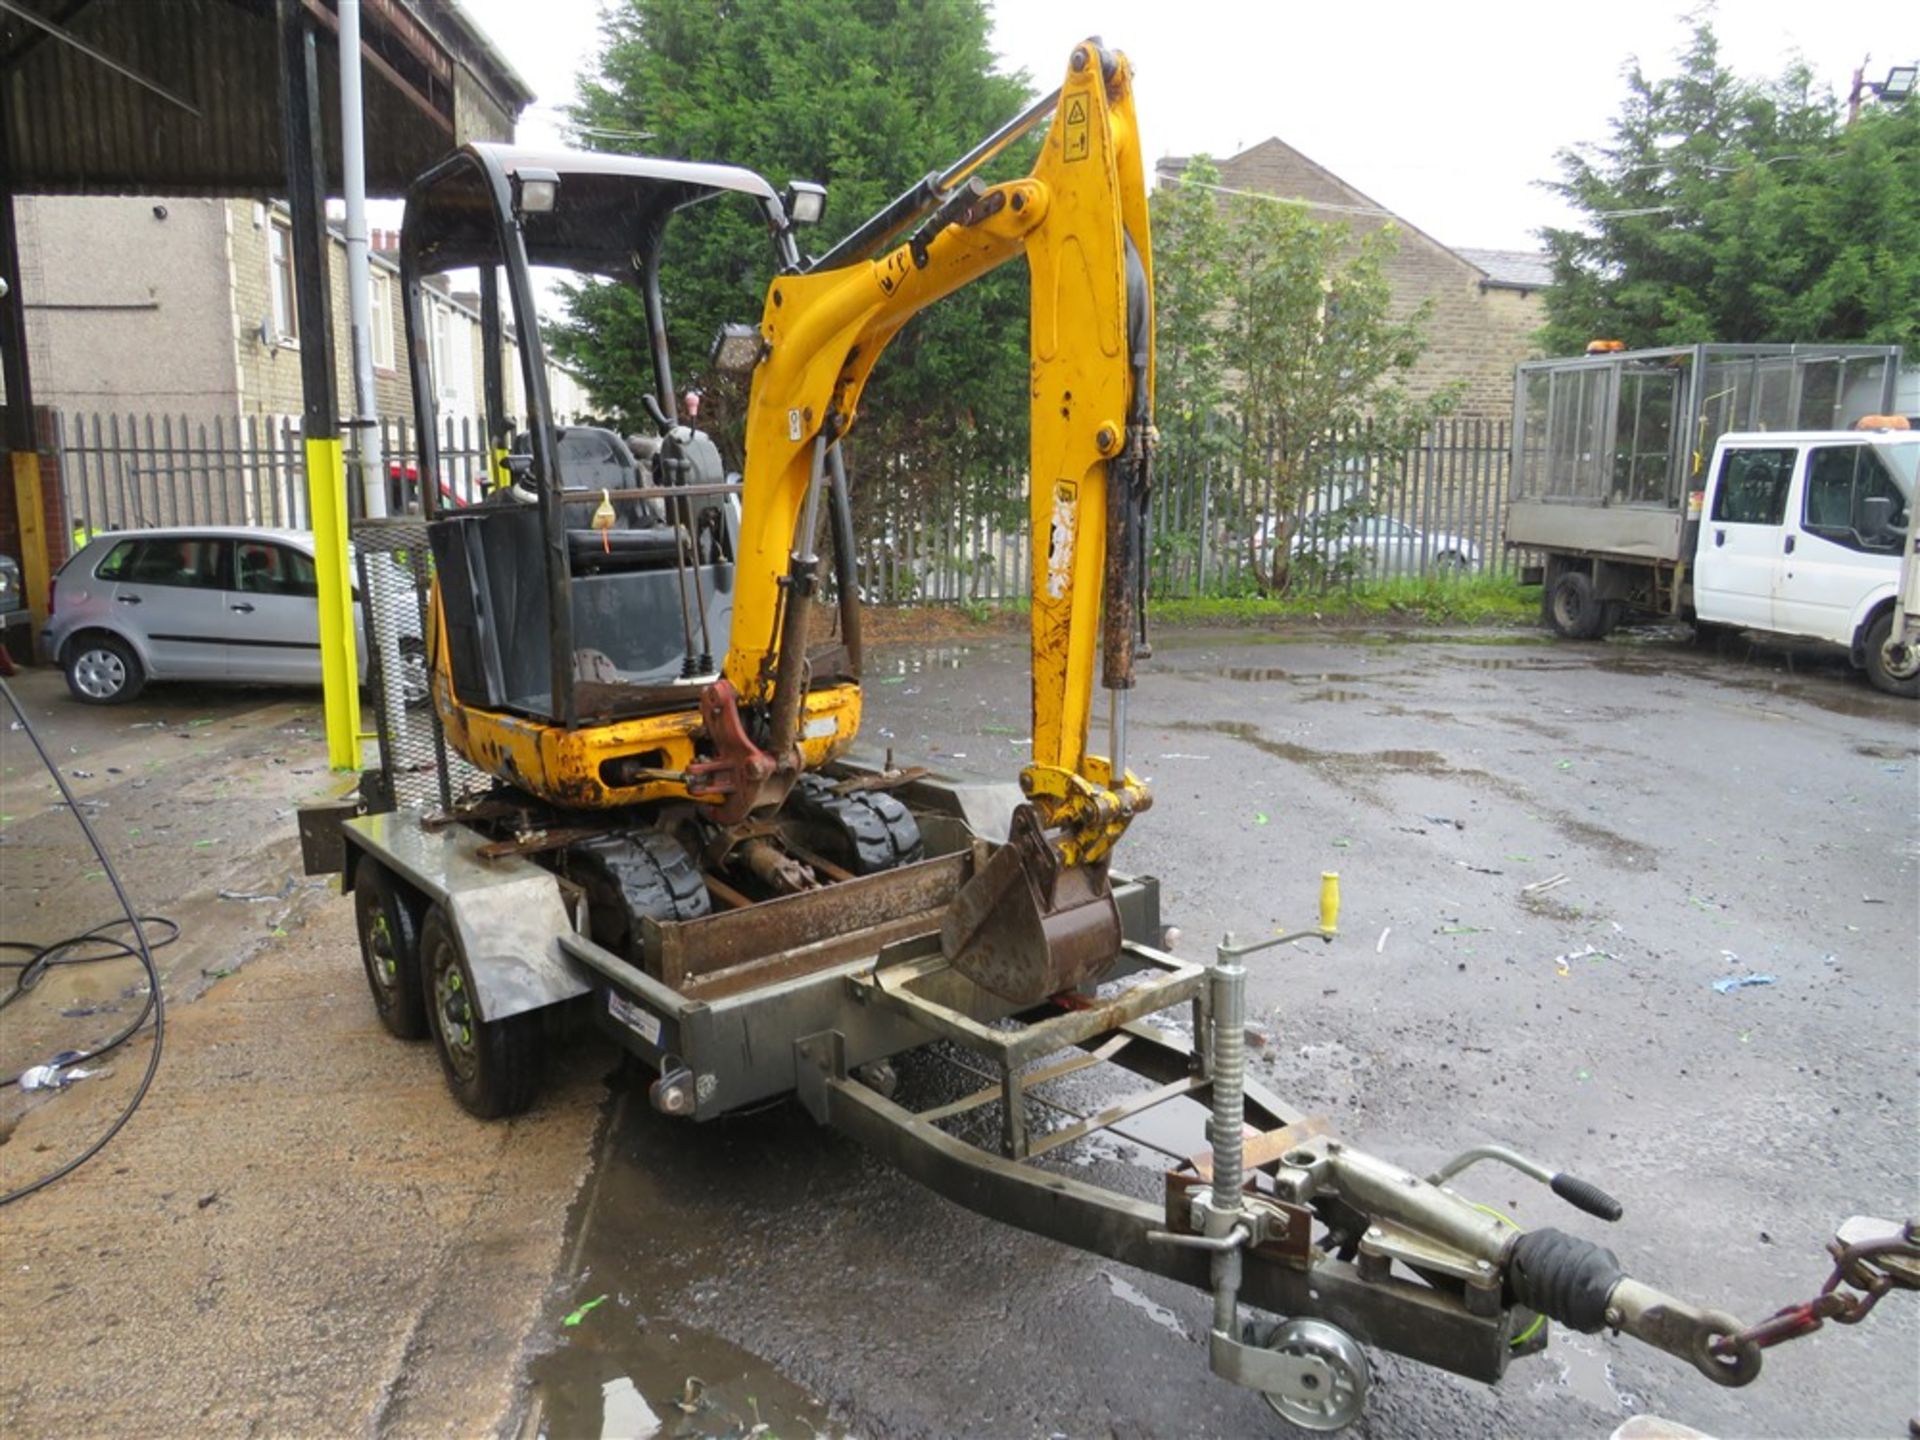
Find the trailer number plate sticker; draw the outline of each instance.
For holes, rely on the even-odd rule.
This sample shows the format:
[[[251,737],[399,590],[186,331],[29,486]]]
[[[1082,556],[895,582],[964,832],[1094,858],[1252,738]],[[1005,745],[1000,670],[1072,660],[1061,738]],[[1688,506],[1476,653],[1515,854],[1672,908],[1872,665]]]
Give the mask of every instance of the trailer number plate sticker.
[[[644,1008],[629,1001],[616,992],[608,991],[608,1007],[610,1015],[630,1028],[651,1044],[659,1045],[662,1033],[662,1020]]]

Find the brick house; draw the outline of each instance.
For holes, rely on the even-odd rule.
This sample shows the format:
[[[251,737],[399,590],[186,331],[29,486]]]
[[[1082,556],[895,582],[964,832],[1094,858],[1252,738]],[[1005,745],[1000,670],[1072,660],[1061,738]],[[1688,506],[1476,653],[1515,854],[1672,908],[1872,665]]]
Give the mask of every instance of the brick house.
[[[1511,414],[1515,363],[1539,355],[1533,336],[1546,321],[1542,292],[1552,277],[1544,257],[1523,252],[1449,247],[1385,208],[1278,138],[1271,138],[1228,158],[1216,160],[1223,188],[1304,201],[1318,220],[1343,222],[1358,236],[1391,224],[1398,234],[1398,249],[1386,266],[1397,313],[1406,315],[1423,302],[1432,302],[1428,348],[1410,378],[1416,391],[1424,394],[1454,382],[1465,382],[1456,413],[1464,418],[1505,419]],[[1157,166],[1160,179],[1177,179],[1186,161],[1167,158]]]

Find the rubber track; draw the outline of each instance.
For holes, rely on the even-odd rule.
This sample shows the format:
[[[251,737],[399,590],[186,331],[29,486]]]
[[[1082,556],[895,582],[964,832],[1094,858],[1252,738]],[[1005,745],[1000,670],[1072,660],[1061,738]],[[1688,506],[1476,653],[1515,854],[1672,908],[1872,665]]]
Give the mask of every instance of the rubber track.
[[[799,814],[833,826],[845,840],[855,862],[849,867],[859,874],[874,874],[923,858],[923,840],[910,810],[894,796],[881,791],[865,791],[844,795],[834,795],[830,781],[812,775],[803,777],[791,800]]]
[[[569,848],[571,867],[592,873],[617,889],[626,910],[626,941],[629,948],[638,946],[642,916],[665,922],[696,919],[709,913],[711,902],[704,881],[691,856],[676,840],[656,830],[636,830],[623,835],[595,839]]]

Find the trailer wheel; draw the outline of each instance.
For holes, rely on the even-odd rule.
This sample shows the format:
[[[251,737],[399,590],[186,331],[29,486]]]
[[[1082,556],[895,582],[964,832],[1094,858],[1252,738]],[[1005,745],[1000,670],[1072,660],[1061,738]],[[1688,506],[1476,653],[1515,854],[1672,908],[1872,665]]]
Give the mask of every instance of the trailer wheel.
[[[1557,633],[1569,639],[1589,640],[1600,639],[1611,628],[1615,617],[1613,607],[1597,597],[1591,577],[1581,572],[1568,570],[1556,577],[1544,598],[1548,622]]]
[[[418,901],[378,862],[363,856],[356,865],[354,894],[356,922],[362,959],[375,1010],[383,1026],[398,1039],[415,1040],[427,1037],[428,1025],[420,965]]]
[[[1920,673],[1902,678],[1889,669],[1885,652],[1892,633],[1894,614],[1890,609],[1878,618],[1868,629],[1864,645],[1864,660],[1869,680],[1877,688],[1889,694],[1906,698],[1920,698]]]
[[[525,1012],[488,1023],[479,1015],[471,973],[454,928],[440,905],[430,908],[420,932],[420,949],[428,1012],[448,1085],[463,1108],[478,1118],[493,1120],[525,1111],[536,1093],[541,1062],[541,1033],[539,1012]]]

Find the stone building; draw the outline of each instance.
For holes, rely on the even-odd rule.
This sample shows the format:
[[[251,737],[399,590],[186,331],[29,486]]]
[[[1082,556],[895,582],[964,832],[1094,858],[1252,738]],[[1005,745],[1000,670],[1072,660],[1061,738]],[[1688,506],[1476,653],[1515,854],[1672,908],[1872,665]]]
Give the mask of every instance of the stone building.
[[[1272,138],[1216,163],[1225,190],[1251,192],[1306,202],[1317,220],[1343,222],[1358,236],[1391,224],[1398,237],[1398,249],[1386,267],[1398,314],[1408,314],[1423,302],[1431,302],[1427,350],[1410,378],[1421,394],[1464,381],[1457,414],[1466,418],[1505,419],[1511,414],[1515,363],[1539,355],[1533,334],[1546,322],[1542,292],[1552,278],[1544,256],[1520,252],[1449,247],[1385,208],[1278,138]],[[1176,178],[1186,162],[1168,158],[1157,166],[1161,178]]]
[[[17,202],[22,272],[27,279],[27,341],[38,403],[68,413],[172,417],[190,424],[299,420],[303,406],[288,213],[283,205],[239,199],[32,196]],[[483,358],[477,297],[429,287],[426,323],[442,415],[466,419],[478,416]],[[372,255],[371,333],[378,412],[383,420],[412,421],[411,382],[393,237]],[[333,229],[328,263],[340,414],[353,415],[345,236]],[[571,374],[550,365],[548,380],[556,417],[564,422],[585,411],[586,398]],[[509,330],[504,354],[508,410],[522,415],[517,347]]]

